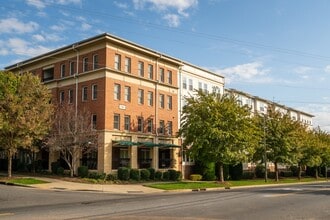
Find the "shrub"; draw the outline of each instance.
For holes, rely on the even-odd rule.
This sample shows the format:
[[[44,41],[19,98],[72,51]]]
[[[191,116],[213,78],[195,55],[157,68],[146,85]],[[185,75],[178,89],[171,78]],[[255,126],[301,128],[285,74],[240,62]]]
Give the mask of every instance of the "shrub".
[[[267,177],[271,179],[275,179],[276,177],[276,172],[268,172],[267,175]]]
[[[262,164],[258,164],[255,169],[255,174],[257,178],[264,178],[265,176],[265,168]]]
[[[88,172],[88,167],[86,166],[82,166],[78,167],[78,176],[82,178],[84,178],[88,176],[89,175]]]
[[[130,169],[126,167],[122,167],[118,168],[118,179],[121,180],[125,180],[125,181],[129,180],[130,176]]]
[[[202,179],[202,175],[198,174],[191,174],[189,178],[190,180],[195,181],[201,181]]]
[[[58,175],[64,175],[64,168],[62,167],[58,167],[56,173]]]
[[[241,163],[234,165],[230,165],[229,168],[229,172],[232,180],[238,180],[242,179],[243,172],[243,168],[242,163]]]
[[[161,171],[156,171],[155,174],[155,180],[162,180],[162,177],[163,175]]]
[[[57,160],[56,162],[52,162],[51,165],[51,170],[53,174],[57,174],[57,170],[60,166],[60,164]]]
[[[182,179],[182,173],[180,171],[172,170],[168,170],[169,176],[169,180],[174,181],[178,181]]]
[[[242,179],[253,179],[254,177],[254,172],[252,171],[244,171],[242,175]]]
[[[147,169],[142,169],[140,172],[140,176],[142,180],[149,180],[150,178],[150,171]]]
[[[153,168],[148,168],[147,170],[149,171],[150,175],[149,179],[154,180],[155,178],[155,169]]]
[[[164,171],[166,172],[163,172],[162,180],[167,181],[169,180],[170,176],[168,171]]]
[[[295,175],[297,177],[299,173],[299,167],[297,166],[291,166],[290,169],[294,177]]]
[[[281,171],[280,174],[280,176],[285,177],[292,177],[293,176],[293,172],[291,171]]]
[[[109,181],[113,181],[117,180],[117,176],[113,174],[109,173],[111,174],[106,175],[106,180]]]
[[[140,173],[138,169],[131,169],[130,172],[130,179],[137,181],[141,180],[140,179]]]

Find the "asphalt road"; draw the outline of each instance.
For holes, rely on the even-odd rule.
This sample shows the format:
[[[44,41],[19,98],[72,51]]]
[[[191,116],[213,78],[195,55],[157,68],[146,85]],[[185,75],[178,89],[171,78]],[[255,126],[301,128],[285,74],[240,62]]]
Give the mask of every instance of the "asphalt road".
[[[169,192],[154,194],[114,194],[90,192],[75,192],[56,190],[44,190],[21,187],[0,185],[0,220],[7,219],[117,219],[142,219],[146,220],[153,219],[162,220],[168,219],[172,220],[181,219],[195,220],[200,219],[292,219],[330,219],[330,182],[324,183],[270,187],[193,192]]]

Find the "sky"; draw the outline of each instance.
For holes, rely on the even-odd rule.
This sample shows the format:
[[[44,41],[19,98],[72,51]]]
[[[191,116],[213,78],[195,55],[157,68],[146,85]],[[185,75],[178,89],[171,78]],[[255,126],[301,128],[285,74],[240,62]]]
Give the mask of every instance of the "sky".
[[[26,59],[106,32],[143,46],[180,59],[216,73],[225,76],[225,88],[232,88],[300,110],[314,115],[313,124],[326,131],[330,131],[330,0],[324,0],[160,0],[6,0],[0,0],[0,69]]]

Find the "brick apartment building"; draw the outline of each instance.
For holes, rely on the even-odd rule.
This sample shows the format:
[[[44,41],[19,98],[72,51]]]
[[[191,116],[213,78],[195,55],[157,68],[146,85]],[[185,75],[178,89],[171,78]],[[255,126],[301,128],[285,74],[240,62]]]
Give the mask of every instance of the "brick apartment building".
[[[109,173],[121,166],[128,166],[132,168],[145,168],[152,167],[158,170],[171,168],[180,170],[181,161],[176,134],[178,130],[178,72],[182,62],[176,59],[114,36],[105,33],[21,62],[7,67],[6,70],[18,73],[31,72],[40,77],[42,81],[52,92],[54,101],[65,102],[76,106],[78,111],[86,107],[91,113],[91,122],[98,132],[99,137],[97,154],[81,155],[81,159],[92,169],[102,172]],[[49,164],[59,158],[59,152],[49,152]]]

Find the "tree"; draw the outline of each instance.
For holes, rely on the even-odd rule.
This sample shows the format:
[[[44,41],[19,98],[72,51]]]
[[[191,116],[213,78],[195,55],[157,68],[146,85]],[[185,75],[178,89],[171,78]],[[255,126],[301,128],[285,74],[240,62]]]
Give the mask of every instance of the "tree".
[[[71,177],[76,174],[78,168],[80,153],[89,151],[97,149],[97,131],[93,127],[91,120],[91,113],[84,108],[82,109],[75,109],[75,105],[65,104],[60,104],[56,110],[54,117],[54,123],[51,131],[48,138],[47,145],[51,151],[59,151],[62,158],[65,161],[69,168]]]
[[[277,182],[279,179],[278,164],[281,163],[293,164],[295,159],[294,149],[296,140],[295,137],[297,130],[300,126],[300,122],[292,120],[289,114],[285,114],[276,109],[275,105],[271,105],[268,109],[267,115],[263,115],[261,120],[264,122],[259,122],[259,124],[262,123],[265,128],[265,153],[269,161],[273,162],[275,166],[276,180]]]
[[[40,78],[29,73],[19,75],[9,72],[0,71],[0,141],[2,148],[7,152],[8,164],[8,177],[12,177],[12,157],[18,148],[31,148],[33,140],[42,139],[48,132],[51,119],[51,115],[53,112],[53,106],[50,102],[50,95],[48,89],[40,83]]]
[[[183,145],[188,147],[193,157],[206,163],[214,162],[220,164],[219,173],[219,180],[224,183],[223,164],[234,164],[245,161],[253,154],[255,144],[259,142],[255,134],[256,128],[251,117],[250,109],[246,106],[240,106],[234,96],[230,95],[223,95],[215,93],[207,94],[200,91],[196,91],[197,95],[186,98],[187,105],[183,107],[182,124],[178,134],[183,138]]]

